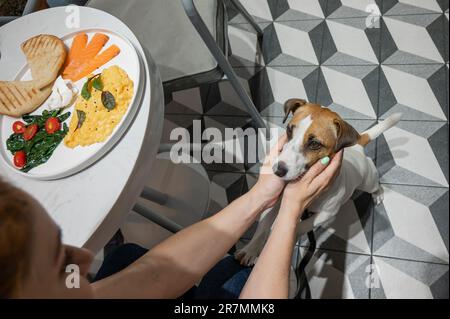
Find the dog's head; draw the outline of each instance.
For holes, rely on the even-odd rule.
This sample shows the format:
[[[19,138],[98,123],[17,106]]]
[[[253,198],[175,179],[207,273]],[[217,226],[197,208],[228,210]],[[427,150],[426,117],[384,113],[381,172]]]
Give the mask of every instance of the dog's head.
[[[325,156],[333,157],[335,153],[345,147],[351,146],[357,143],[360,136],[357,131],[337,114],[329,109],[316,104],[308,103],[304,100],[298,99],[290,99],[285,103],[284,108],[285,116],[284,123],[291,112],[294,115],[288,124],[286,129],[288,141],[284,146],[273,168],[274,173],[285,180],[293,180],[305,173],[312,165]]]

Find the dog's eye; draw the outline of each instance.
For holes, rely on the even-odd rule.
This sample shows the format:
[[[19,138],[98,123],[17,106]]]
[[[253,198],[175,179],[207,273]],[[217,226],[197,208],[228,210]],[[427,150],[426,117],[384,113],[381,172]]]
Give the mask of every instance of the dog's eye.
[[[320,142],[313,140],[309,142],[309,145],[308,145],[311,150],[317,150],[321,148],[322,146],[322,144]]]

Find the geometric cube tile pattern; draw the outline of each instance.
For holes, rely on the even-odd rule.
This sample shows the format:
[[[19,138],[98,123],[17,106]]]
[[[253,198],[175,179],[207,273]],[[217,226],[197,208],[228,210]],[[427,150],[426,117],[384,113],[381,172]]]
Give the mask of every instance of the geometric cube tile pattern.
[[[394,15],[406,15],[415,14],[436,13],[440,13],[444,12],[449,9],[449,1],[445,0],[429,0],[425,1],[419,0],[391,0],[387,1],[383,1],[383,12],[385,16]]]
[[[428,262],[443,263],[449,263],[448,242],[448,224],[449,220],[448,213],[448,189],[440,188],[429,188],[417,186],[393,185],[384,185],[385,197],[383,204],[375,208],[373,246],[373,250],[376,255]]]
[[[320,18],[325,18],[326,11],[327,1],[321,0],[306,0],[302,1],[290,0],[267,0],[272,13],[272,17],[274,21],[284,21],[295,20],[299,21],[306,20],[310,20]]]
[[[321,60],[324,65],[357,65],[378,64],[379,60],[380,40],[379,42],[381,29],[373,26],[372,24],[367,25],[368,21],[365,17],[357,18],[335,19],[327,18],[326,23],[326,27],[324,28],[323,47]]]
[[[348,202],[343,204],[336,220],[325,228],[316,231],[318,249],[307,270],[313,298],[448,298],[449,284],[449,195],[448,8],[448,0],[240,0],[264,30],[264,40],[259,44],[254,31],[232,7],[228,11],[230,20],[229,35],[233,55],[230,60],[239,78],[269,126],[284,130],[282,105],[288,98],[298,97],[319,103],[336,111],[360,132],[398,111],[403,114],[401,122],[366,147],[365,152],[376,164],[385,193],[384,203],[373,206],[369,193],[356,192]],[[215,127],[222,131],[226,127],[248,127],[253,124],[244,107],[227,81],[216,83],[167,95],[163,140],[167,142],[172,128],[179,126],[192,130],[192,120],[200,120],[202,127]],[[211,204],[205,217],[215,213],[252,187],[258,178],[259,165],[245,159],[243,164],[204,164],[211,181]],[[303,238],[298,245],[300,256],[309,243]],[[254,225],[242,238],[249,239],[254,231]]]
[[[356,195],[350,200],[342,205],[338,215],[340,217],[325,227],[320,227],[315,233],[318,247],[322,249],[327,249],[335,251],[364,254],[370,255],[371,249],[373,214],[373,205],[369,194],[361,193]],[[301,246],[304,247],[309,245],[305,235],[301,240]]]
[[[377,141],[378,145],[377,150],[377,164],[382,182],[389,183],[443,187],[448,187],[448,124],[445,122],[428,122],[424,127],[424,122],[406,121],[401,121],[397,126],[386,132]]]
[[[403,120],[417,120],[446,121],[448,117],[448,109],[446,93],[446,78],[448,70],[444,64],[416,65],[400,65],[382,65],[380,75],[380,104],[378,113],[380,118],[385,118],[391,114],[397,112],[403,112]],[[408,82],[408,86],[403,84]]]
[[[376,24],[376,16],[380,15],[382,7],[382,1],[376,0],[356,0],[358,1],[350,0],[328,0],[327,11],[327,18],[348,18],[361,17],[365,18],[370,22],[374,21]]]
[[[305,271],[311,291],[311,297],[314,299],[368,299],[370,295],[371,270],[372,270],[370,256],[350,253],[343,253],[326,250],[317,250],[312,258]],[[306,251],[301,249],[300,257]]]
[[[372,66],[353,66],[321,66],[319,78],[317,102],[332,109],[340,114],[343,118],[358,119],[377,119],[378,93],[379,67],[374,65]]]
[[[325,26],[324,20],[308,20],[306,21],[295,21],[275,22],[266,28],[264,32],[264,38],[268,40],[263,42],[263,52],[266,62],[272,66],[295,65],[319,65],[322,46],[322,36]]]
[[[384,16],[382,20],[381,62],[384,64],[429,63],[444,63],[445,59],[445,38],[442,29],[444,26],[445,15],[441,14],[422,14],[419,15]]]
[[[443,265],[404,260],[379,257],[373,257],[373,271],[371,281],[372,285],[370,293],[371,298],[376,299],[437,299],[449,299],[448,283],[449,279],[449,271],[447,265]]]

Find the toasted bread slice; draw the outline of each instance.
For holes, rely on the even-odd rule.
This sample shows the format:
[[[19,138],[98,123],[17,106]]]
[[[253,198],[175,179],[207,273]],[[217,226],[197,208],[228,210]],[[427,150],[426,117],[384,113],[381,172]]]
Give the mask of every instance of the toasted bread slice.
[[[52,86],[50,85],[41,89],[37,88],[35,81],[0,81],[0,114],[8,115],[15,117],[19,117],[25,114],[30,113],[37,109],[48,97],[52,91]]]
[[[31,70],[32,75],[36,88],[40,89],[45,87],[54,82],[58,75],[60,70],[64,63],[67,55],[65,46],[62,40],[52,35],[38,35],[22,43],[21,47],[26,57]]]

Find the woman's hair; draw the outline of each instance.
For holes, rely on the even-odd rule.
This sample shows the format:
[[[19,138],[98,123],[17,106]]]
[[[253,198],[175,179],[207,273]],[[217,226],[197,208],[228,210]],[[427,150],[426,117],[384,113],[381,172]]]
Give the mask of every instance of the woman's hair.
[[[20,284],[21,284],[29,272],[31,254],[32,232],[33,234],[32,223],[32,217],[30,213],[32,207],[29,196],[22,191],[5,182],[0,179],[0,299],[14,297]]]

